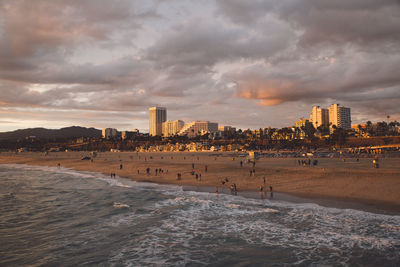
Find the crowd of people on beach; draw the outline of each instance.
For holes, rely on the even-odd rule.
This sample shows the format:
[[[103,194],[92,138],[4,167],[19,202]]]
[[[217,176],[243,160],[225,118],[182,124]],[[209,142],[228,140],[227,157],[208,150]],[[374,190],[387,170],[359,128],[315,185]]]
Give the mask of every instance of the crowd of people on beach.
[[[193,161],[191,164],[191,170],[186,172],[176,172],[176,180],[183,180],[183,174],[186,173],[193,177],[197,182],[202,182],[202,174],[197,167],[196,170],[196,165]],[[238,189],[238,185],[230,180],[227,176],[226,178],[221,179],[221,187],[229,189],[232,195],[237,195],[239,190]],[[145,174],[148,175],[160,176],[165,173],[168,174],[168,170],[165,170],[159,167],[154,169],[154,172],[151,171],[150,167],[145,168]],[[266,193],[268,192],[266,182],[266,177],[264,176],[261,184],[259,188],[259,191],[261,199],[265,198]],[[252,167],[249,171],[249,176],[255,177],[256,173],[256,169],[255,167],[256,163],[255,160],[246,162],[247,164],[251,164]],[[300,161],[299,159],[299,164],[311,164],[310,159],[308,162],[304,160]],[[271,198],[273,197],[273,191],[272,185],[269,186],[269,190]],[[148,157],[144,157],[144,161],[153,159],[153,155]],[[204,165],[204,172],[208,173],[208,165]],[[115,178],[116,176],[115,172],[111,172],[111,178]],[[239,164],[242,169],[244,162],[242,159]],[[119,168],[121,170],[123,169],[123,165],[124,164],[120,163]],[[218,185],[216,188],[216,192],[218,195],[219,191]],[[140,175],[141,171],[137,168],[137,174]],[[165,159],[162,155],[159,159]],[[182,158],[186,161],[186,156]],[[312,162],[315,166],[317,163]],[[138,156],[139,160],[142,157]],[[172,155],[170,158],[173,159]],[[199,157],[196,158],[199,160]],[[234,160],[234,158],[231,159]]]

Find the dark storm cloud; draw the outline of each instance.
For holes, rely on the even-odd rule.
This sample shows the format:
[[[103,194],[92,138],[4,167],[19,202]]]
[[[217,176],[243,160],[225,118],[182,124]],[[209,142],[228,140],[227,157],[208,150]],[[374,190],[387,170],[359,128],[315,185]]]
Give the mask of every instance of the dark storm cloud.
[[[294,48],[284,57],[279,57],[265,65],[248,67],[239,72],[225,74],[237,84],[237,96],[257,100],[264,105],[277,105],[289,101],[299,101],[311,103],[325,102],[326,99],[345,102],[354,107],[363,107],[367,103],[373,104],[375,112],[389,112],[400,113],[399,106],[380,104],[392,99],[400,100],[399,94],[393,94],[393,90],[400,90],[400,79],[397,71],[400,66],[400,19],[400,1],[307,1],[230,1],[222,1],[217,1],[218,13],[236,25],[246,26],[250,29],[256,27],[271,14],[290,24],[298,36],[294,44]]]
[[[58,79],[61,83],[68,82],[56,71],[66,72],[76,83],[80,83],[82,79],[84,83],[91,82],[92,78],[83,78],[71,69],[77,67],[77,73],[82,68],[87,68],[91,66],[75,66],[68,63],[68,59],[80,45],[94,43],[99,43],[105,46],[110,45],[114,46],[127,45],[115,37],[117,31],[134,36],[136,30],[140,28],[140,21],[148,17],[156,16],[153,10],[136,11],[129,1],[60,1],[48,1],[40,0],[36,1],[20,0],[4,1],[0,8],[0,23],[1,27],[0,50],[0,78],[18,80],[32,80],[31,76],[36,77],[39,83],[48,80],[52,82]],[[81,75],[94,76],[88,72]],[[56,73],[52,73],[54,68]]]
[[[206,71],[217,63],[227,61],[234,61],[242,59],[256,60],[262,58],[266,58],[277,53],[287,47],[291,38],[292,31],[285,24],[275,20],[269,20],[270,28],[261,30],[258,33],[247,28],[230,26],[218,21],[209,22],[205,22],[199,19],[194,19],[181,25],[180,25],[164,36],[153,46],[147,50],[147,55],[148,59],[157,61],[163,67],[179,65],[192,66],[203,66]]]
[[[289,0],[275,1],[263,1],[217,0],[218,12],[229,19],[233,22],[238,24],[253,25],[264,19],[267,14],[272,14],[289,23],[301,33],[299,41],[303,44],[310,45],[315,45],[320,42],[327,43],[331,42],[338,43],[348,42],[357,43],[367,43],[382,40],[387,41],[391,40],[397,42],[400,38],[400,22],[398,18],[400,10],[400,2],[396,0],[384,0],[380,1],[370,0],[357,0],[353,1],[341,0],[334,1],[326,0],[305,0],[293,1]]]

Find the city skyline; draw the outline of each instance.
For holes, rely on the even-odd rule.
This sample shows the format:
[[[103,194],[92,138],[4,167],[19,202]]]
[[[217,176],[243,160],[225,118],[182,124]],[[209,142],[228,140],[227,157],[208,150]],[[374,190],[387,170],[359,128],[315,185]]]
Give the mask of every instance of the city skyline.
[[[0,132],[36,127],[59,128],[75,125],[99,128],[115,128],[123,130],[139,129],[143,132],[149,131],[147,109],[158,104],[168,107],[169,118],[189,122],[197,120],[209,120],[243,129],[255,129],[269,126],[279,128],[292,125],[301,117],[308,118],[311,107],[317,105],[326,107],[334,102],[351,108],[352,123],[364,123],[368,121],[400,120],[400,79],[398,72],[400,64],[400,3],[394,0],[374,1],[254,1],[234,1],[214,0],[198,2],[152,0],[143,2],[121,1],[45,1],[4,0],[0,5]]]

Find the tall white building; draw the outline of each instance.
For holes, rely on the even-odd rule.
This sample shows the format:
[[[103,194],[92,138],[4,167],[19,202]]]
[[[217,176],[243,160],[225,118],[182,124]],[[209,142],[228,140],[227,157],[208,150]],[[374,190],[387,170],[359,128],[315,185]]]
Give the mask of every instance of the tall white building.
[[[331,128],[334,124],[337,128],[350,129],[351,129],[351,117],[350,108],[343,107],[338,104],[333,104],[328,108],[329,110],[329,119],[330,126]]]
[[[309,121],[312,122],[313,125],[315,129],[316,129],[321,126],[326,127],[329,125],[329,113],[328,109],[321,108],[320,106],[313,106],[312,111],[310,115]]]
[[[119,134],[118,133],[117,129],[111,128],[106,128],[102,129],[102,138],[109,139],[113,137],[115,137]]]
[[[162,134],[162,123],[166,121],[167,117],[167,112],[165,107],[152,107],[150,108],[149,109],[149,132],[150,136],[161,136]]]
[[[214,123],[207,121],[195,121],[184,125],[184,127],[179,131],[178,135],[186,135],[190,138],[194,137],[208,133],[216,133],[218,130],[218,123]]]
[[[173,121],[166,121],[162,123],[162,130],[163,136],[169,137],[172,136],[176,135],[183,127],[184,126],[184,122],[181,120],[177,120]]]

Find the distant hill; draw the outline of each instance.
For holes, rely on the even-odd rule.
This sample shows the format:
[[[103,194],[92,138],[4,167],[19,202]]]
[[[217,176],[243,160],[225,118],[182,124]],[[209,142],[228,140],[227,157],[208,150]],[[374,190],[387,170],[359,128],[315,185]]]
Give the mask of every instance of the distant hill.
[[[0,132],[0,140],[12,140],[23,139],[28,136],[35,136],[40,139],[54,139],[67,138],[90,137],[101,137],[101,130],[93,128],[88,128],[76,126],[71,126],[73,127],[69,127],[58,129],[32,128],[24,129],[17,130],[9,132]]]

